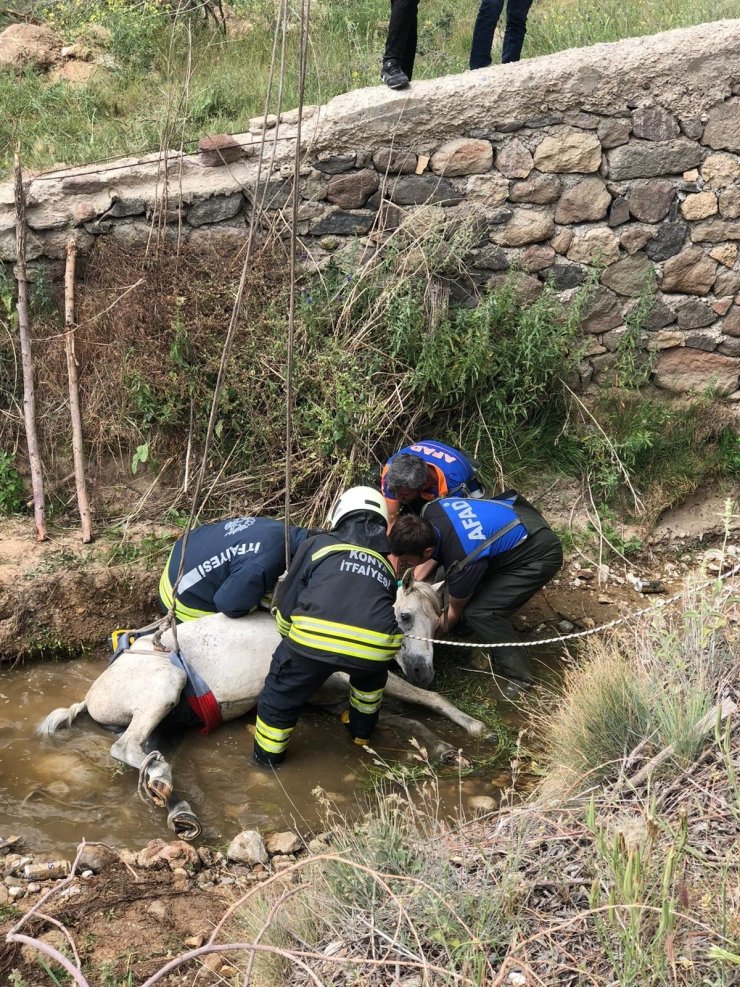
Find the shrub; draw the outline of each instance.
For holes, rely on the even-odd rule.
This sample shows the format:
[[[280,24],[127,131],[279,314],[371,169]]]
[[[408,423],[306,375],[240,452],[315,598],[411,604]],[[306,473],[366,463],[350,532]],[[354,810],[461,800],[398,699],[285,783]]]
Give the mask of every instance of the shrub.
[[[578,791],[616,780],[624,769],[632,773],[656,754],[669,749],[670,753],[655,775],[673,777],[701,751],[706,738],[694,728],[718,700],[728,676],[736,675],[735,663],[740,637],[734,621],[738,606],[729,589],[718,585],[713,590],[691,593],[684,610],[657,611],[612,638],[589,644],[585,662],[567,672],[562,696],[553,707],[540,710],[544,757],[551,770],[546,786],[549,793]]]
[[[7,515],[21,512],[25,506],[24,493],[25,489],[23,480],[15,465],[15,457],[0,450],[0,514]]]

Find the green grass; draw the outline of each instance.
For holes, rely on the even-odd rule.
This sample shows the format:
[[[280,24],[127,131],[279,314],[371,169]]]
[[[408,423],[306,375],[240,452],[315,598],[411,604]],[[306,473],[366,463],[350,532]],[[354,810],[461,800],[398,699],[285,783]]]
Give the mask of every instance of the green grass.
[[[655,776],[673,778],[697,756],[707,740],[693,728],[711,710],[726,678],[732,677],[738,636],[732,624],[737,603],[718,585],[713,590],[689,593],[681,612],[652,614],[616,637],[590,643],[586,657],[566,674],[562,698],[545,705],[541,726],[543,758],[550,772],[545,787],[551,792],[572,792],[615,781],[631,752],[639,752],[628,775],[659,752],[670,748],[672,752]]]
[[[90,20],[111,29],[110,53],[118,67],[99,73],[88,86],[50,85],[30,72],[17,79],[9,72],[0,72],[0,169],[10,167],[14,142],[21,141],[23,162],[27,168],[43,168],[55,163],[73,164],[157,148],[166,130],[175,146],[182,139],[195,141],[207,133],[245,131],[250,117],[263,113],[277,4],[269,0],[233,0],[232,9],[250,27],[244,35],[222,33],[193,21],[190,77],[187,98],[182,98],[189,56],[187,23],[173,26],[157,3],[127,4],[121,0],[62,0],[27,4],[36,13],[46,14],[69,44]],[[531,10],[523,54],[524,58],[738,15],[736,0],[583,0],[538,0]],[[306,95],[308,102],[321,103],[344,91],[377,84],[388,15],[388,0],[319,0],[312,5],[312,33]],[[464,71],[467,65],[476,5],[460,0],[427,0],[421,5],[416,79]],[[288,63],[283,109],[297,105],[296,53],[297,33],[291,24],[287,50]]]

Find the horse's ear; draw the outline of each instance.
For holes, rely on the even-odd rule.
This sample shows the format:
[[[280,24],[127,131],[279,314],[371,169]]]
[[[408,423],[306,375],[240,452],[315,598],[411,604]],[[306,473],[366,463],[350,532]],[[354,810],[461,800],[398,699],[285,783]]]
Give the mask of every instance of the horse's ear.
[[[414,571],[413,567],[409,567],[405,572],[402,579],[402,587],[405,592],[410,592],[415,582]]]

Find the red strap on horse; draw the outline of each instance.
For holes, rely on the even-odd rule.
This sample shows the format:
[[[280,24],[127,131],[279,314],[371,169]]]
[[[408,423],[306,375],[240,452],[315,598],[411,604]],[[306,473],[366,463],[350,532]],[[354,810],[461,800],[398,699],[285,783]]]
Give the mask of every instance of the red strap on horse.
[[[195,695],[189,696],[187,700],[193,712],[199,717],[203,725],[200,732],[204,735],[206,735],[218,727],[222,722],[221,708],[214,695],[210,690],[202,695]]]

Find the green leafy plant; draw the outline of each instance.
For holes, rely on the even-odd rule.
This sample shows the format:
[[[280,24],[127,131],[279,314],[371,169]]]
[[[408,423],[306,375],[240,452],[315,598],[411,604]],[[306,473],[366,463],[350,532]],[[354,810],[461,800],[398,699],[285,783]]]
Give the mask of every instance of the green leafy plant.
[[[0,450],[0,515],[7,515],[21,512],[25,507],[24,493],[25,489],[24,482],[15,465],[15,457]]]
[[[150,443],[148,440],[138,445],[131,462],[131,470],[132,474],[136,475],[140,464],[145,463],[149,460],[150,450]]]

